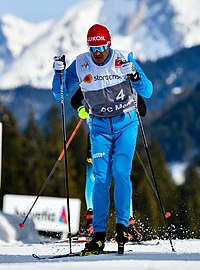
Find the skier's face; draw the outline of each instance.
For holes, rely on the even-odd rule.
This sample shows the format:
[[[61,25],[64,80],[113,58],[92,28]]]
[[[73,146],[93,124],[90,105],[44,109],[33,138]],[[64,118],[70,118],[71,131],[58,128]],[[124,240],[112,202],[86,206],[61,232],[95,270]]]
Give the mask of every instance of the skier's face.
[[[110,48],[108,47],[107,49],[102,52],[101,52],[97,50],[95,52],[91,52],[92,57],[94,61],[97,65],[99,65],[103,64],[103,63],[106,59],[108,56]]]

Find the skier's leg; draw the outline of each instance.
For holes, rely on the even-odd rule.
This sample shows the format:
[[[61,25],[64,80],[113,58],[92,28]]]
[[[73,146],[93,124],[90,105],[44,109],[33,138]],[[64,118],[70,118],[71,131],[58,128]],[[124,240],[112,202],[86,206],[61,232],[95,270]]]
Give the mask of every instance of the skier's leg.
[[[80,229],[80,235],[85,236],[91,236],[93,233],[93,224],[92,226],[93,218],[93,196],[94,182],[95,180],[93,172],[92,160],[91,158],[87,158],[86,163],[86,174],[85,193],[85,198],[87,210],[86,217],[86,225]]]
[[[133,200],[133,196],[132,194],[130,205],[130,216],[128,224],[128,231],[129,241],[134,242],[141,242],[142,240],[142,235],[138,230],[136,227],[136,220],[134,218]]]
[[[91,131],[91,143],[92,151],[93,171],[95,178],[94,190],[93,195],[93,204],[94,208],[93,223],[94,233],[99,232],[106,232],[108,220],[108,215],[110,204],[110,191],[109,193],[112,178],[110,169],[111,165],[112,147],[112,143],[110,139],[110,135],[106,134],[99,134]]]
[[[114,188],[114,196],[116,215],[116,223],[124,224],[127,228],[130,215],[130,204],[132,196],[132,184],[130,179],[130,175],[132,166],[132,162],[135,148],[138,131],[138,123],[133,122],[117,136],[115,143],[115,147],[114,150],[115,154],[113,158],[113,166]]]

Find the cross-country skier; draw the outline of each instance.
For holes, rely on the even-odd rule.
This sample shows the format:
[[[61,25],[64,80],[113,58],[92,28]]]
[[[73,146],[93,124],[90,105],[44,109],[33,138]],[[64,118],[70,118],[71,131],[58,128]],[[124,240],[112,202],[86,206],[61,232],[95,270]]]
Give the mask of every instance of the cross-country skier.
[[[87,209],[86,218],[86,225],[80,229],[79,234],[82,236],[91,237],[93,233],[93,227],[92,223],[93,217],[93,191],[95,178],[93,172],[92,159],[91,154],[91,150],[90,137],[88,133],[88,144],[87,148],[86,167],[86,172],[85,195],[85,200]],[[79,88],[72,97],[71,100],[71,104],[74,109],[78,112],[78,116],[82,119],[88,119],[89,115],[85,110],[82,111],[83,106],[82,102],[84,98],[82,93],[81,88]],[[129,220],[128,229],[129,241],[134,242],[141,242],[142,240],[142,234],[137,230],[136,226],[136,222],[134,218],[133,217],[133,211],[132,200],[131,198],[130,212],[130,216]],[[138,97],[137,101],[137,105],[140,116],[144,117],[146,114],[146,105],[144,99],[139,95],[137,95]]]
[[[64,94],[66,95],[80,87],[84,97],[85,105],[82,109],[84,112],[90,110],[89,121],[90,136],[92,153],[93,169],[95,180],[93,195],[93,225],[94,233],[91,241],[85,244],[85,248],[83,252],[99,253],[104,249],[105,243],[108,220],[108,214],[110,203],[110,193],[109,193],[112,177],[114,180],[114,199],[116,214],[116,240],[118,244],[118,252],[122,254],[124,245],[128,239],[128,234],[127,230],[130,212],[130,204],[132,193],[132,187],[130,176],[138,131],[138,119],[135,107],[135,92],[146,98],[151,97],[153,90],[153,86],[133,57],[133,53],[128,51],[111,49],[111,37],[108,29],[104,25],[95,24],[89,30],[87,34],[87,43],[89,48],[89,52],[78,55],[71,65],[65,69],[65,64],[64,57],[56,58],[54,62],[53,93],[56,99],[60,100],[60,76],[59,72],[63,72],[63,86]]]

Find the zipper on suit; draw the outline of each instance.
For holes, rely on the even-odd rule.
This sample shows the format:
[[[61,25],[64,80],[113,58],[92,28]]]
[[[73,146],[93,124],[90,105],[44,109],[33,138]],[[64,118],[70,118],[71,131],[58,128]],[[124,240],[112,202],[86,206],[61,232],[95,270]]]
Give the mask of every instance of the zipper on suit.
[[[110,117],[110,123],[111,133],[114,134],[113,124],[112,117]]]

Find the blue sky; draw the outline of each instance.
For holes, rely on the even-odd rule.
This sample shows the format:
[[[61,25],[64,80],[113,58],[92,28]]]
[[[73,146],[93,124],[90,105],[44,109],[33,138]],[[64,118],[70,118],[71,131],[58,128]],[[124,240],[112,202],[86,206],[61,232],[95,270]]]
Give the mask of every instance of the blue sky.
[[[1,16],[6,13],[10,13],[17,16],[22,18],[30,22],[39,22],[53,18],[58,18],[63,15],[66,9],[70,7],[74,4],[81,1],[82,0],[0,0],[0,16]]]

